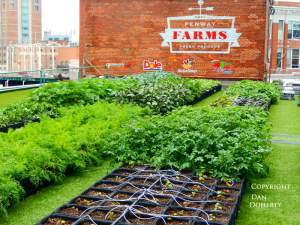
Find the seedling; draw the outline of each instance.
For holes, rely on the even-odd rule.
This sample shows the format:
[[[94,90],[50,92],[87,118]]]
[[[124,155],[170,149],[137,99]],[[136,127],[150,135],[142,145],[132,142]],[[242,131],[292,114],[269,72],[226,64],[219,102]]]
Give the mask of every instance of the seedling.
[[[220,203],[216,203],[214,209],[215,211],[220,210],[222,210],[222,206],[221,208]]]
[[[230,179],[226,179],[225,182],[228,187],[230,187],[232,185],[232,181]]]
[[[169,180],[165,179],[164,182],[165,180],[166,184],[164,184],[170,188],[172,188],[173,187],[171,182]]]
[[[193,198],[196,194],[196,192],[192,192],[192,196]]]
[[[181,215],[183,215],[184,211],[185,210],[182,210],[178,213]]]
[[[209,217],[209,221],[214,221],[215,217],[213,214],[209,214],[210,218]]]
[[[186,207],[188,207],[190,204],[190,202],[185,201],[184,203],[183,201],[183,206]]]
[[[134,163],[135,162],[131,161],[129,163],[130,168],[134,168]]]
[[[108,216],[109,214],[108,218],[113,221],[114,212],[108,212]]]
[[[85,201],[86,205],[89,205],[90,201],[89,201],[85,199],[84,198],[84,203]]]
[[[122,178],[118,176],[116,176],[116,181],[121,181]]]
[[[222,194],[226,194],[226,193],[222,191],[218,191],[217,193],[218,193],[217,197],[219,197],[221,201],[223,201],[224,195]]]

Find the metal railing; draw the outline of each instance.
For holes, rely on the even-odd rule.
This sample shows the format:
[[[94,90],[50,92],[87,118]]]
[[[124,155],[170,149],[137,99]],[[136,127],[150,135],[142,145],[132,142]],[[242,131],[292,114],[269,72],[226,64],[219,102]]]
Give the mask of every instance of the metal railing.
[[[130,75],[130,64],[106,64],[108,65],[98,66],[78,67],[70,68],[66,68],[48,69],[44,70],[44,72],[41,70],[32,70],[22,71],[2,72],[0,74],[0,78],[5,76],[1,76],[3,75],[12,74],[14,75],[9,77],[13,78],[20,78],[20,80],[24,79],[26,80],[30,80],[30,78],[35,79],[39,78],[40,80],[40,84],[41,86],[46,84],[46,74],[49,73],[49,74],[53,72],[54,71],[61,71],[65,70],[72,71],[72,80],[79,81],[81,80],[81,73],[83,69],[100,68],[104,68],[104,78],[106,79],[110,79],[109,70],[110,72],[110,67],[121,67],[128,66],[129,70],[129,74],[127,75]],[[30,75],[27,73],[32,73],[37,71],[39,75]],[[53,76],[53,80],[58,80],[56,79],[55,79]],[[117,76],[121,76],[123,75],[119,75]],[[9,80],[8,76],[7,80]]]

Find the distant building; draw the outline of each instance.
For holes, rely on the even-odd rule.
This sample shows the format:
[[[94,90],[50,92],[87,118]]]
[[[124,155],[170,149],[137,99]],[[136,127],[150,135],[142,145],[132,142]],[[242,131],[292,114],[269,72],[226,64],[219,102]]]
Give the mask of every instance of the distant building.
[[[300,68],[300,9],[300,3],[292,0],[287,0],[285,1],[274,1],[273,7],[274,9],[274,15],[270,15],[269,38],[269,57],[271,72],[272,73],[290,74],[297,73],[297,76],[300,76],[299,70]]]
[[[3,71],[11,70],[7,66],[8,59],[7,56],[7,52],[10,45],[11,44],[15,45],[30,44],[41,42],[42,38],[42,15],[41,11],[42,5],[42,0],[2,0],[0,3],[0,19],[1,23],[0,30],[0,70]]]
[[[44,31],[43,42],[50,43],[55,42],[60,44],[63,45],[77,46],[78,48],[79,44],[79,35],[78,33],[77,35],[75,30],[71,30],[70,34],[60,35],[52,35],[52,34],[51,30],[47,29]]]
[[[79,47],[75,47],[67,45],[62,45],[54,42],[50,44],[43,43],[39,44],[23,45],[14,45],[9,48],[6,53],[8,58],[6,66],[8,68],[12,69],[8,71],[15,71],[38,70],[54,69],[65,68],[69,68],[69,64],[79,59]]]

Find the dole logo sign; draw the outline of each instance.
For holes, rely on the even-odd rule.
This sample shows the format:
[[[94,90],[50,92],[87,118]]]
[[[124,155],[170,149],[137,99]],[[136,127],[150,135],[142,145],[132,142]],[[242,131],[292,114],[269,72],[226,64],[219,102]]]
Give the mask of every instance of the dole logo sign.
[[[151,61],[144,60],[143,65],[143,70],[146,71],[161,71],[162,69],[162,64],[159,62],[155,60],[154,62],[149,62]]]
[[[185,16],[177,17],[167,17],[168,27],[164,33],[160,33],[163,39],[162,47],[170,47],[170,53],[206,53],[225,54],[229,54],[231,47],[240,47],[238,39],[242,33],[236,33],[236,29],[234,27],[235,17],[223,16],[219,16],[201,15],[201,10],[213,10],[213,7],[201,8],[203,0],[198,1],[200,8],[189,8],[189,10],[200,10],[200,15]]]

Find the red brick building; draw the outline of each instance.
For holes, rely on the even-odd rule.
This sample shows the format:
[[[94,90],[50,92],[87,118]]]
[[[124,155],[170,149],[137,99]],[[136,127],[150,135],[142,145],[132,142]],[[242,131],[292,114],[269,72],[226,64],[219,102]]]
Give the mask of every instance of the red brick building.
[[[275,1],[273,5],[274,11],[274,15],[270,15],[269,44],[269,53],[268,57],[270,61],[270,69],[271,78],[291,79],[295,79],[299,78],[300,74],[300,59],[299,61],[300,53],[300,2],[292,1]]]
[[[267,53],[268,9],[268,0],[229,0],[225,1],[221,0],[207,1],[187,0],[183,1],[165,0],[150,1],[146,0],[80,0],[80,64],[88,65],[87,61],[94,65],[105,65],[109,63],[131,63],[131,74],[136,74],[148,71],[162,70],[176,73],[186,77],[199,78],[208,78],[230,80],[250,79],[257,80],[263,80],[265,75],[265,64],[267,60]],[[110,71],[120,75],[128,73],[128,69],[115,67]],[[97,70],[89,70],[93,74],[97,74]]]

